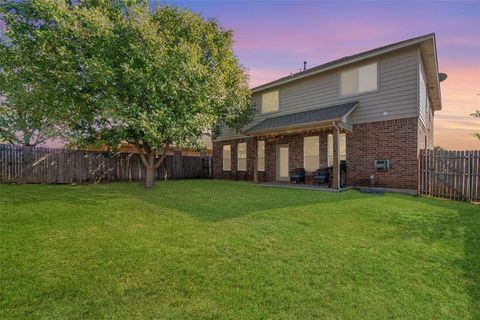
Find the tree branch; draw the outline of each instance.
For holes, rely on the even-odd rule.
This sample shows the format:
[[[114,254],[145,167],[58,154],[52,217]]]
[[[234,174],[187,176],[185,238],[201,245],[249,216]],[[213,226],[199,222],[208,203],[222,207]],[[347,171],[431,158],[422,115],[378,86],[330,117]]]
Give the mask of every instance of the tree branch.
[[[163,149],[163,154],[161,156],[156,162],[154,166],[155,169],[157,169],[163,162],[166,157],[167,149],[169,147],[168,143]]]
[[[148,161],[145,156],[143,147],[140,146],[137,140],[134,144],[137,149],[139,153],[139,155],[143,164],[147,167],[149,166]]]

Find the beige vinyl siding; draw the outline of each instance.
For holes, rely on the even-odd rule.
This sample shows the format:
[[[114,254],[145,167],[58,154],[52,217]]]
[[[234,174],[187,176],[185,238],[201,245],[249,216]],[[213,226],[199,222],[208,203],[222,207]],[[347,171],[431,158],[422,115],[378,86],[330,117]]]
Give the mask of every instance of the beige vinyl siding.
[[[422,122],[425,127],[427,122],[429,104],[428,101],[428,91],[426,81],[424,68],[421,59],[419,59],[418,67],[419,69],[418,79],[419,79],[419,118]]]
[[[418,62],[417,47],[411,47],[392,53],[361,62],[308,77],[286,84],[278,86],[280,106],[278,113],[262,115],[258,112],[250,126],[269,117],[284,115],[314,109],[323,106],[329,106],[351,101],[359,101],[359,105],[351,116],[354,124],[412,117],[418,116],[417,91]],[[359,66],[374,62],[378,62],[379,81],[378,90],[373,92],[363,93],[346,97],[342,97],[340,93],[340,73],[355,66]],[[243,137],[229,128],[225,128],[219,140]],[[252,101],[261,109],[261,94],[268,91],[260,91],[252,94]]]

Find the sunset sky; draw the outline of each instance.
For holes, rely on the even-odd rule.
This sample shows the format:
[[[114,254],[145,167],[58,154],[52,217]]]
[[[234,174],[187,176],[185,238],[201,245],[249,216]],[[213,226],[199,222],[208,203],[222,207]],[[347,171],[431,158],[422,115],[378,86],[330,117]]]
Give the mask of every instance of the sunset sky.
[[[471,136],[475,132],[480,132],[480,120],[469,116],[476,108],[480,110],[480,2],[431,2],[322,2],[316,1],[302,2],[208,1],[185,2],[181,1],[162,1],[191,9],[207,17],[216,18],[223,27],[234,31],[235,51],[243,65],[249,69],[252,87],[298,71],[306,59],[310,67],[341,57],[432,32],[436,32],[439,64],[440,71],[448,74],[448,79],[442,83],[443,110],[435,114],[435,144],[447,149],[480,149],[480,141]]]

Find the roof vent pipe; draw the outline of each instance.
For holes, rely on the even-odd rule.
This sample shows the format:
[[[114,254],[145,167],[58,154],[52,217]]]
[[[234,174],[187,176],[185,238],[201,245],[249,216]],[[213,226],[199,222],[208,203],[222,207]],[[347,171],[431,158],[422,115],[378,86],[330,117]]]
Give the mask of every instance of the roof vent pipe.
[[[304,61],[303,64],[303,71],[306,71],[307,61]]]

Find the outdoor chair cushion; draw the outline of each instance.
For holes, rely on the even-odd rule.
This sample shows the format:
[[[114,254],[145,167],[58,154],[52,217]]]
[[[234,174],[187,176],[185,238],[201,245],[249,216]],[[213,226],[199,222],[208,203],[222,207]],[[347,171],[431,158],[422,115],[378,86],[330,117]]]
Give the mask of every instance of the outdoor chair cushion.
[[[314,183],[328,183],[330,179],[330,174],[328,168],[323,168],[325,169],[319,169],[314,172],[314,174],[313,179]]]
[[[290,172],[290,182],[296,182],[294,183],[304,182],[305,180],[305,169],[303,168],[296,168]]]

